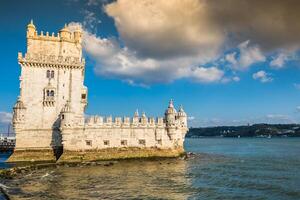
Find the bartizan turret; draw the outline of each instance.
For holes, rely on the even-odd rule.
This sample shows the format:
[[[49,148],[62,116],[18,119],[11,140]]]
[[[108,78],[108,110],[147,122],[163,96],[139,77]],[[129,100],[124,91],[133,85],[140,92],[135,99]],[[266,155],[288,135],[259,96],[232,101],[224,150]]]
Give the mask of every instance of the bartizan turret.
[[[60,115],[61,117],[61,129],[65,128],[66,127],[71,127],[73,123],[73,114],[70,101],[67,101],[67,102],[64,107],[63,107]]]
[[[167,110],[165,112],[165,121],[168,134],[168,135],[172,141],[174,139],[174,135],[177,133],[175,133],[176,127],[176,120],[177,112],[175,108],[174,107],[173,100],[171,99],[168,106]]]
[[[60,36],[62,40],[70,40],[71,39],[71,35],[72,35],[69,29],[68,30],[66,23],[64,27],[65,28],[62,28],[59,32]]]
[[[29,38],[33,37],[37,35],[36,30],[36,28],[34,24],[33,25],[33,20],[31,20],[29,24],[27,26],[27,38]]]
[[[19,125],[23,125],[25,121],[25,117],[26,107],[25,107],[23,102],[19,96],[18,99],[14,107],[13,108],[13,121],[12,119],[14,129],[18,129],[20,127],[18,127]]]
[[[179,122],[181,127],[187,127],[187,115],[184,110],[182,104],[179,108],[177,115],[177,118]]]

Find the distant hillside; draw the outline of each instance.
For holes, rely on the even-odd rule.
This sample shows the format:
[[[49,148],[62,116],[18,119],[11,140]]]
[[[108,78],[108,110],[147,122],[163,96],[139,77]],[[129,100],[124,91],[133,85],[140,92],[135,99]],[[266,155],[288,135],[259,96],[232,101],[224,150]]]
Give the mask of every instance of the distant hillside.
[[[255,125],[243,126],[221,126],[217,127],[197,128],[190,128],[189,133],[188,131],[187,137],[214,137],[218,136],[225,137],[266,137],[270,135],[273,137],[300,137],[300,124],[253,124]]]

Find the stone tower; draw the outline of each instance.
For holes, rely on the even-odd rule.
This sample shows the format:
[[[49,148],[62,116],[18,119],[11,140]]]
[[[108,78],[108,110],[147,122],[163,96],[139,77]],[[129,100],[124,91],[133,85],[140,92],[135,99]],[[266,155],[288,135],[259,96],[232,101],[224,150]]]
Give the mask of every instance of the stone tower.
[[[62,117],[62,112],[72,112],[72,119],[74,123],[84,123],[84,111],[87,104],[87,89],[84,85],[84,80],[85,62],[82,57],[81,30],[70,31],[67,26],[61,29],[57,35],[42,32],[38,33],[35,26],[32,21],[27,26],[27,51],[24,56],[18,52],[18,61],[21,68],[20,83],[20,95],[16,104],[14,107],[13,124],[16,135],[16,147],[15,152],[23,150],[34,150],[38,149],[49,150],[60,148],[62,144],[61,139],[60,129],[59,129]],[[66,116],[68,120],[71,116]]]

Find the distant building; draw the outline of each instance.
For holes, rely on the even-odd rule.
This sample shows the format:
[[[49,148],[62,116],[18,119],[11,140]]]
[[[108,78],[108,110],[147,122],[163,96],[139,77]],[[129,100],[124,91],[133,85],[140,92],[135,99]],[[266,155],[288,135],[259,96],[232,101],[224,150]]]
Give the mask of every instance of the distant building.
[[[13,126],[16,136],[16,142],[15,155],[18,151],[43,150],[54,150],[63,149],[63,151],[80,151],[102,149],[117,147],[132,147],[147,148],[170,149],[183,149],[183,142],[188,129],[187,126],[187,116],[181,106],[177,112],[171,100],[163,118],[157,118],[147,117],[144,112],[140,117],[137,111],[133,118],[125,117],[110,117],[92,116],[87,119],[84,116],[84,112],[88,103],[88,89],[84,85],[85,61],[82,55],[82,33],[80,29],[71,32],[66,25],[57,35],[41,32],[39,35],[35,26],[31,20],[27,27],[27,51],[25,55],[18,53],[18,61],[21,67],[20,84],[20,95],[13,109]],[[13,156],[12,160],[19,160]]]

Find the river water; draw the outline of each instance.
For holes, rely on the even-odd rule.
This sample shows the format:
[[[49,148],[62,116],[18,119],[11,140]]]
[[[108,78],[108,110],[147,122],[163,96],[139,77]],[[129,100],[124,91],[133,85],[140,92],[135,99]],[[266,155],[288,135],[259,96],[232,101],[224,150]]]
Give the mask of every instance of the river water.
[[[91,166],[51,168],[38,170],[11,180],[1,180],[12,199],[217,199],[224,200],[228,199],[249,200],[254,199],[287,200],[291,199],[300,200],[300,138],[213,138],[200,138],[198,139],[187,139],[185,143],[185,150],[196,153],[196,155],[186,160],[178,159],[173,159],[150,161],[135,160],[118,162],[109,166]]]

